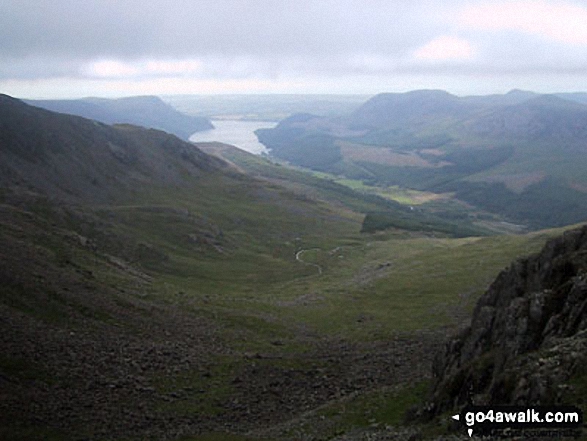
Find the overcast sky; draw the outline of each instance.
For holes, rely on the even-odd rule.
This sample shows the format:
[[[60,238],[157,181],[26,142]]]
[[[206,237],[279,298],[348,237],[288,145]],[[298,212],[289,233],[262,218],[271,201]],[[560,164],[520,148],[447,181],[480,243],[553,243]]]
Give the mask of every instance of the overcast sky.
[[[472,0],[468,1],[378,0],[0,0],[0,92],[26,98],[56,98],[90,96],[123,96],[144,94],[287,93],[354,93],[367,94],[438,88],[460,95],[504,93],[513,88],[542,92],[587,91],[587,1],[567,0]]]

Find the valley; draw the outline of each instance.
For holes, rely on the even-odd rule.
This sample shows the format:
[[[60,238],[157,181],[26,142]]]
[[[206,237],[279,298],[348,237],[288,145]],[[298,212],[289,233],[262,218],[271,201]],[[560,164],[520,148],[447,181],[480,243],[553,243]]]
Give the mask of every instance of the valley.
[[[0,195],[0,343],[3,351],[0,360],[0,437],[7,439],[172,439],[188,441],[235,440],[408,439],[411,435],[431,440],[452,433],[445,419],[430,424],[406,421],[406,412],[428,399],[434,355],[447,339],[469,322],[477,302],[497,275],[516,258],[537,253],[548,240],[577,225],[497,235],[503,217],[443,200],[430,190],[376,185],[324,171],[311,174],[270,157],[260,157],[220,143],[187,143],[159,131],[127,125],[108,125],[36,108],[4,95],[0,99],[1,190]]]

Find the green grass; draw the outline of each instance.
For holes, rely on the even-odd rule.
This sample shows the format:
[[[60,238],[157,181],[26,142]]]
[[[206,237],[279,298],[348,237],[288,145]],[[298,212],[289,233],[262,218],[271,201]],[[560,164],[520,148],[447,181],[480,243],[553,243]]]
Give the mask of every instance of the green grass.
[[[359,340],[384,338],[395,332],[410,331],[453,323],[452,309],[465,305],[469,311],[476,300],[501,269],[517,256],[539,251],[545,240],[545,235],[536,234],[527,236],[462,239],[443,239],[396,237],[344,247],[335,252],[326,249],[319,255],[330,260],[324,264],[324,273],[281,284],[269,292],[277,305],[277,313],[286,323],[301,323],[324,335],[336,335]],[[263,297],[258,296],[260,304]]]
[[[555,145],[540,143],[525,143],[517,146],[514,155],[501,164],[488,170],[477,173],[467,178],[467,180],[476,181],[485,181],[496,177],[530,173],[534,172],[547,171],[550,176],[561,179],[566,179],[573,182],[582,183],[586,183],[587,179],[584,172],[587,165],[587,160],[584,155],[577,150],[574,151],[563,145]],[[561,154],[561,150],[566,150],[565,154]]]
[[[387,390],[378,390],[359,395],[341,403],[337,403],[324,409],[321,413],[328,417],[334,417],[340,420],[343,427],[364,427],[374,424],[383,424],[395,426],[403,424],[406,410],[419,403],[424,399],[429,387],[428,382],[422,381],[420,383]]]
[[[369,211],[380,210],[390,206],[385,199],[394,200],[386,196],[384,191],[380,196],[376,193],[382,189],[361,184],[360,180],[341,179],[332,174],[315,171],[298,167],[291,167],[272,162],[265,158],[252,155],[235,148],[226,148],[220,151],[211,147],[211,151],[236,164],[250,174],[268,180],[286,188],[304,197],[327,201],[332,204],[341,205],[353,211],[363,213]]]
[[[386,388],[353,395],[330,403],[322,407],[307,421],[290,431],[290,435],[302,433],[308,439],[331,439],[345,434],[355,429],[362,428],[381,428],[387,426],[400,426],[404,424],[406,410],[413,406],[418,404],[425,398],[429,385],[427,381],[423,381],[416,384],[408,385],[392,388]]]
[[[252,174],[277,185],[284,186],[304,199],[310,198],[325,201],[337,207],[343,207],[358,215],[365,214],[362,225],[362,231],[370,232],[394,227],[416,231],[436,231],[455,236],[484,235],[495,231],[495,229],[473,223],[476,214],[469,206],[465,211],[463,203],[455,210],[455,204],[447,203],[451,201],[450,196],[414,190],[397,186],[370,185],[361,180],[338,177],[332,174],[274,164],[267,160],[226,146],[213,145],[208,147],[209,151],[226,159]],[[436,208],[439,201],[443,201],[441,211]],[[415,211],[414,206],[420,206]]]
[[[120,256],[132,267],[153,277],[149,288],[142,290],[146,298],[178,305],[219,320],[230,329],[242,328],[265,335],[275,334],[284,338],[302,324],[322,333],[352,338],[383,338],[390,333],[451,323],[451,308],[464,302],[471,305],[501,269],[516,257],[537,251],[546,239],[543,235],[453,239],[435,238],[417,233],[359,234],[360,218],[348,208],[310,198],[303,198],[293,190],[244,178],[212,177],[198,180],[191,189],[153,188],[130,203],[100,208],[97,213],[108,227],[107,234],[123,245],[111,253]],[[350,204],[360,200],[356,194],[347,193],[319,178],[309,178],[298,171],[262,164],[262,159],[244,154],[241,159],[252,163],[265,173],[272,172],[291,183],[312,187],[317,180],[322,195],[346,195]],[[104,269],[104,259],[70,247],[63,251],[81,267],[92,271],[101,280],[114,286],[123,284],[128,275],[111,267]],[[303,249],[303,263],[295,261],[296,252]],[[317,267],[308,263],[321,266],[322,274],[318,274]]]
[[[222,403],[230,397],[232,392],[230,382],[233,366],[230,360],[211,367],[208,372],[190,371],[172,375],[167,375],[163,378],[152,380],[159,393],[174,395],[178,397],[170,401],[158,404],[158,410],[164,413],[187,417],[194,415],[213,417],[223,412]]]
[[[397,231],[361,235],[362,210],[380,207],[380,198],[363,197],[347,187],[282,167],[266,165],[245,156],[264,173],[272,173],[271,181],[228,176],[200,178],[187,188],[158,187],[136,195],[134,200],[96,208],[93,228],[86,234],[100,245],[96,253],[62,237],[50,238],[39,233],[41,247],[61,274],[78,274],[76,281],[89,281],[93,291],[103,293],[102,286],[125,292],[112,300],[131,309],[133,296],[140,296],[145,305],[162,303],[210,320],[214,325],[215,337],[232,355],[212,358],[207,371],[189,370],[149,378],[160,394],[177,394],[177,399],[158,403],[158,412],[183,416],[198,414],[214,417],[223,412],[222,404],[234,394],[233,381],[248,353],[281,356],[287,359],[262,359],[278,368],[284,363],[306,363],[315,343],[334,338],[358,343],[388,339],[395,334],[458,324],[468,315],[478,297],[497,274],[515,258],[540,250],[546,238],[557,234],[558,230],[526,235],[465,238],[433,237],[432,233]],[[343,408],[327,407],[342,430],[373,423],[399,424],[401,414],[421,393],[420,388],[374,392],[352,398]],[[5,298],[23,312],[57,318],[71,307],[89,323],[119,325],[122,333],[136,332],[127,323],[113,323],[111,315],[90,302],[95,309],[62,298],[57,291],[40,310],[31,309],[25,291],[17,289]],[[16,372],[23,363],[16,359],[0,362],[0,369]],[[226,434],[211,434],[188,438],[196,440],[230,439]],[[81,234],[86,227],[83,222],[66,221],[68,228]],[[115,265],[110,258],[115,255],[124,265]],[[303,249],[302,263],[294,256]],[[248,439],[234,434],[234,440]],[[60,327],[71,323],[55,322]]]
[[[290,191],[253,182],[219,182],[213,180],[199,182],[199,193],[161,191],[136,204],[105,209],[102,216],[115,220],[119,234],[133,237],[136,242],[149,244],[160,259],[152,261],[137,260],[138,264],[155,277],[148,295],[153,299],[179,305],[214,319],[225,328],[228,342],[239,329],[248,332],[251,349],[267,348],[266,342],[273,337],[295,342],[296,328],[303,326],[320,334],[360,340],[386,338],[392,333],[410,331],[455,323],[454,311],[459,310],[459,318],[463,317],[497,274],[515,258],[539,250],[548,236],[556,233],[457,239],[432,237],[416,233],[359,234],[357,219],[328,204],[300,198]],[[270,170],[299,179],[298,172],[275,166]],[[211,243],[190,241],[190,235],[211,236]],[[296,252],[303,249],[302,262],[295,261]],[[247,343],[238,339],[238,348],[246,350]],[[258,159],[245,154],[244,159],[257,163]],[[221,185],[223,190],[212,191]]]
[[[303,263],[294,261],[295,246],[289,246],[289,257],[275,258],[251,254],[245,259],[242,254],[207,260],[183,256],[184,261],[171,274],[159,276],[153,283],[152,295],[163,301],[185,305],[195,312],[214,318],[225,327],[227,337],[238,330],[247,332],[249,343],[236,339],[239,349],[269,349],[267,342],[273,338],[295,341],[296,328],[303,326],[320,334],[360,340],[387,338],[392,334],[451,324],[468,313],[478,298],[498,273],[517,257],[539,251],[548,236],[556,235],[556,231],[526,235],[455,239],[391,234],[349,238],[335,246],[313,247],[302,255]],[[323,271],[320,275],[315,267],[306,263],[318,264]]]
[[[329,173],[312,171],[311,173],[315,176],[324,179],[331,180],[331,181],[362,193],[375,195],[407,205],[416,206],[442,197],[433,193],[404,188],[396,185],[392,186],[380,185],[370,185],[361,180],[355,179],[342,178]]]
[[[192,436],[181,437],[176,441],[267,441],[257,438],[253,438],[248,436],[228,433],[214,432],[216,433],[209,433],[200,435]]]

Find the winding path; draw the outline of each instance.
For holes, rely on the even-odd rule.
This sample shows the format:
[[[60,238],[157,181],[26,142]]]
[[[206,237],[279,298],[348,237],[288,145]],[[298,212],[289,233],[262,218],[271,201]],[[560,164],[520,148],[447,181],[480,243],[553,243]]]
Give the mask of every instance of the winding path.
[[[298,251],[295,256],[296,260],[297,261],[303,264],[313,266],[317,268],[319,276],[320,275],[322,274],[322,268],[320,265],[313,263],[304,261],[301,256],[304,252],[309,251],[317,250],[320,251],[320,249],[318,248],[315,248],[311,249],[303,249]]]

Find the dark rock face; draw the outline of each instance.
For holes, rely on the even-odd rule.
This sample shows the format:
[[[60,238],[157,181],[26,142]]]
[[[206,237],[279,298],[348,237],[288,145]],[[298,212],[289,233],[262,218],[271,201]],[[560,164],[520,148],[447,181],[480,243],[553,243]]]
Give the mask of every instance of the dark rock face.
[[[477,304],[470,326],[450,341],[437,356],[433,367],[434,385],[431,403],[428,410],[433,416],[471,402],[475,404],[557,404],[563,399],[566,381],[575,375],[585,373],[587,360],[587,225],[549,242],[539,254],[514,263],[500,274]]]

